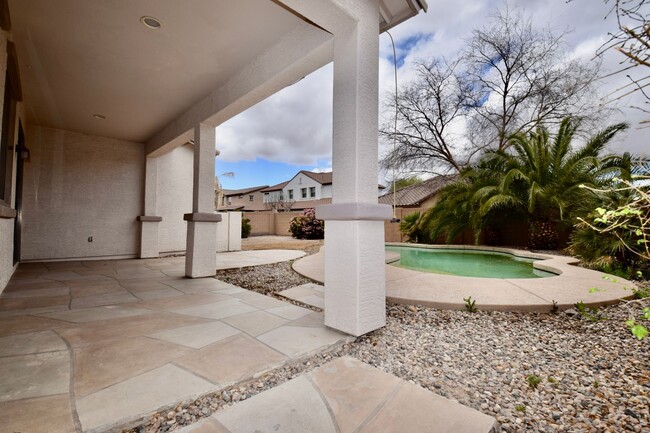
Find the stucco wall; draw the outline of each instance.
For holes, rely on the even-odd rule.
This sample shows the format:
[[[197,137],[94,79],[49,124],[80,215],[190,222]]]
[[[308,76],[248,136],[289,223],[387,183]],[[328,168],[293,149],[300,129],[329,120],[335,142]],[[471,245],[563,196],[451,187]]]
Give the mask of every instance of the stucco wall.
[[[0,218],[0,293],[3,291],[13,272],[13,243],[14,223],[14,219],[10,219]]]
[[[250,220],[251,230],[251,236],[262,235],[267,235],[272,234],[273,226],[273,212],[251,212],[249,213],[245,213],[244,217]]]
[[[143,202],[144,152],[142,144],[123,141],[37,126],[29,127],[27,143],[31,151],[31,161],[25,164],[23,200],[22,260],[36,260],[129,255],[137,255],[139,246],[139,225],[135,218],[142,213]],[[92,236],[93,242],[87,241]]]
[[[301,173],[293,178],[283,189],[283,194],[285,199],[289,199],[289,190],[293,190],[293,200],[298,201],[319,199],[322,197],[321,184],[309,177]],[[309,187],[315,187],[315,197],[311,197],[309,194]],[[307,196],[303,198],[301,192],[302,187],[307,189]]]
[[[193,148],[190,144],[177,148],[159,157],[158,164],[157,215],[163,218],[159,225],[159,244],[160,252],[184,251],[186,249],[187,223],[183,219],[183,214],[192,212],[193,182]]]
[[[242,212],[219,212],[222,216],[222,221],[217,224],[217,252],[234,251],[241,251],[241,228]]]

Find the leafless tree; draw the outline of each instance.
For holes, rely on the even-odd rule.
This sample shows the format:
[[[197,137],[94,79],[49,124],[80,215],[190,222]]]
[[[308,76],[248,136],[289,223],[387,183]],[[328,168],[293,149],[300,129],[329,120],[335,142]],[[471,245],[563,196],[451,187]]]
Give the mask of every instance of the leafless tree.
[[[624,55],[620,63],[621,67],[607,76],[625,74],[630,82],[618,88],[608,96],[608,102],[617,101],[634,93],[641,93],[645,101],[643,105],[633,107],[650,115],[650,93],[647,88],[650,84],[650,70],[646,69],[650,67],[650,20],[649,16],[650,10],[650,0],[604,0],[606,4],[612,5],[606,18],[615,17],[617,25],[617,30],[609,33],[609,39],[599,48],[597,55],[601,57],[607,52],[613,49],[618,51]],[[633,77],[631,72],[635,72],[642,68],[641,76]],[[647,127],[650,123],[650,119],[640,122]]]
[[[565,34],[534,26],[529,18],[507,8],[495,14],[485,27],[475,30],[458,59],[448,62],[441,60],[416,63],[417,78],[403,87],[387,101],[387,117],[392,118],[396,109],[397,129],[391,120],[383,125],[380,132],[386,143],[396,145],[382,157],[381,166],[385,169],[397,168],[402,174],[420,172],[438,174],[458,172],[488,150],[504,149],[508,144],[508,138],[515,133],[529,133],[542,124],[548,127],[558,124],[566,117],[580,117],[586,130],[609,111],[600,104],[596,87],[600,65],[599,61],[569,60],[565,54]]]
[[[382,158],[381,165],[385,169],[396,167],[401,170],[434,173],[459,172],[468,162],[472,154],[464,154],[462,138],[457,135],[458,128],[454,129],[454,124],[461,122],[466,114],[468,90],[456,72],[459,62],[432,61],[417,63],[417,80],[411,82],[391,97],[387,105],[391,113],[396,112],[397,120],[397,130],[392,120],[381,127],[380,134],[390,143],[395,142],[394,148]]]
[[[289,212],[293,206],[296,200],[290,199],[284,199],[283,195],[276,193],[271,193],[270,195],[264,198],[264,206],[266,210],[277,212]]]
[[[508,137],[517,132],[528,133],[541,124],[552,125],[569,116],[597,120],[605,109],[597,102],[595,86],[599,71],[600,63],[595,61],[568,60],[565,55],[565,33],[556,34],[548,28],[535,27],[530,19],[521,13],[507,9],[496,13],[484,28],[474,30],[473,35],[467,42],[462,59],[466,67],[467,86],[472,90],[470,108],[469,137],[477,148],[505,149],[508,143]]]

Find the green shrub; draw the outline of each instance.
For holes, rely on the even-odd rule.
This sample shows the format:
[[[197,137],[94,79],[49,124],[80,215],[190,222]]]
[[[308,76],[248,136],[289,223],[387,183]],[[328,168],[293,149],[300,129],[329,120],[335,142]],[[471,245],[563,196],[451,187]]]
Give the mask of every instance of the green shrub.
[[[315,210],[310,208],[311,209],[305,209],[300,215],[295,217],[291,220],[289,230],[293,237],[299,239],[323,239],[324,235],[324,221],[316,219]]]
[[[241,238],[246,238],[250,235],[252,228],[250,224],[250,220],[242,215],[241,234]]]
[[[425,216],[419,212],[415,212],[404,217],[400,224],[400,232],[407,238],[407,242],[424,243],[431,243],[424,226]]]

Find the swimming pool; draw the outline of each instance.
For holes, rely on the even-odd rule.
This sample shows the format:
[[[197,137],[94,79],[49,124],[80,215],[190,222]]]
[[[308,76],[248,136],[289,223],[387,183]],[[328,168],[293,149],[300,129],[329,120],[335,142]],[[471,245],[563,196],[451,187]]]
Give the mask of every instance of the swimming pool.
[[[507,253],[494,251],[442,248],[428,248],[404,246],[387,246],[385,249],[399,254],[399,259],[390,264],[412,270],[449,275],[488,278],[540,278],[556,276],[556,274],[534,268],[533,262],[539,259],[517,256]]]

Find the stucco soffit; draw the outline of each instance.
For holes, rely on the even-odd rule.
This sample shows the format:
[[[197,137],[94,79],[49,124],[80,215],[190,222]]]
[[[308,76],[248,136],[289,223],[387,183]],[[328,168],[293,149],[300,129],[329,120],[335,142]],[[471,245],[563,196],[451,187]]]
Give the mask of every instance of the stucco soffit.
[[[235,74],[223,85],[213,90],[200,101],[173,120],[146,142],[146,156],[158,156],[178,146],[186,143],[193,138],[193,129],[196,124],[203,123],[216,126],[222,123],[310,73],[330,62],[333,56],[333,40],[330,34],[307,24],[292,31],[282,38],[272,47]]]

